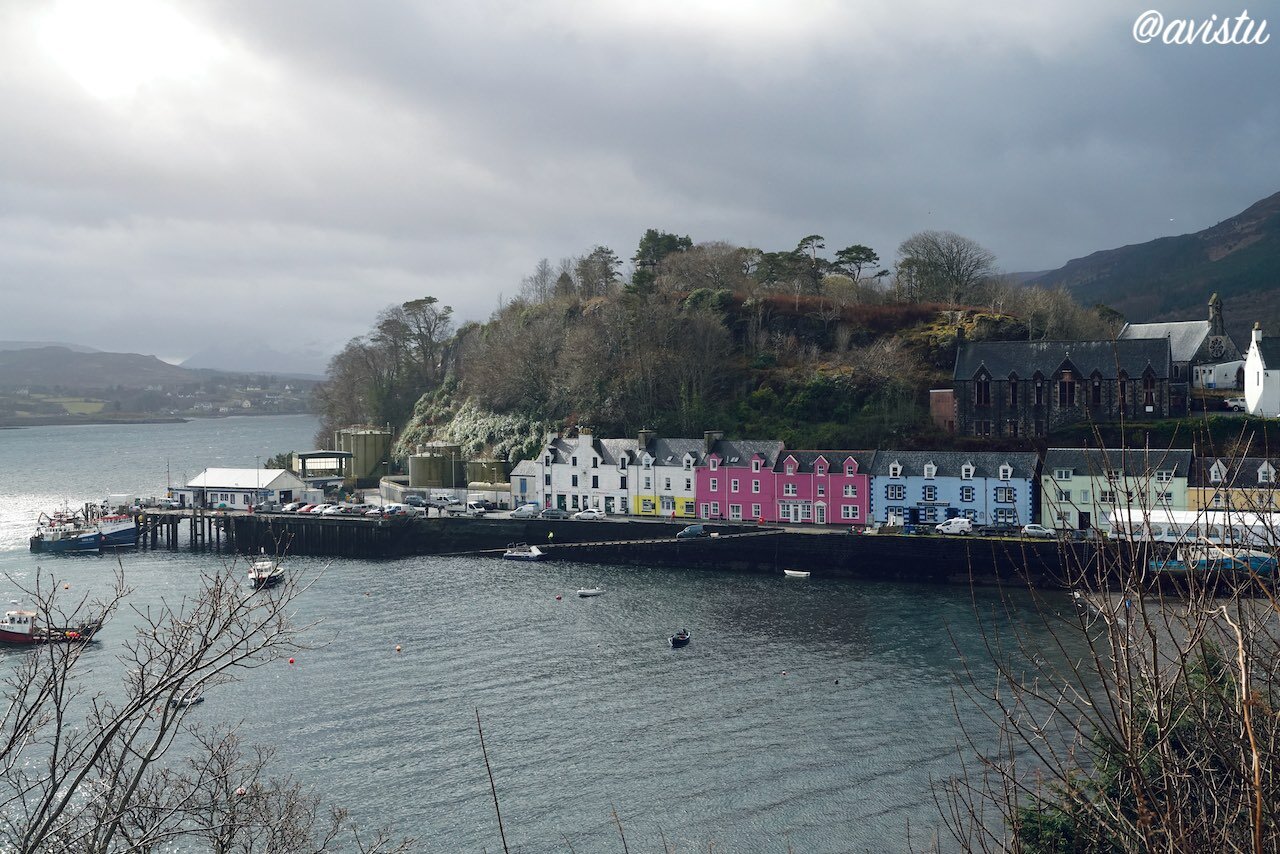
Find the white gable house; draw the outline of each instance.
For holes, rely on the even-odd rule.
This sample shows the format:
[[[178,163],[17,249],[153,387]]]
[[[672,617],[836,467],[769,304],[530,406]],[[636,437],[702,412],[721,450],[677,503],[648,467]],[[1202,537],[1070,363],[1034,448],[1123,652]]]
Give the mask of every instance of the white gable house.
[[[1250,347],[1245,363],[1245,401],[1250,414],[1268,417],[1280,417],[1280,339],[1265,339],[1259,324],[1255,323]]]
[[[207,468],[181,488],[174,489],[174,497],[185,506],[197,505],[211,507],[224,506],[229,509],[244,509],[257,503],[267,501],[285,503],[308,499],[313,491],[308,489],[307,484],[291,471],[279,469],[239,468]]]
[[[544,446],[538,462],[541,473],[540,500],[544,507],[557,507],[571,512],[589,508],[600,510],[607,514],[626,514],[634,484],[633,478],[636,456],[636,440],[616,439],[596,440],[588,430],[580,429],[577,437],[555,437]]]

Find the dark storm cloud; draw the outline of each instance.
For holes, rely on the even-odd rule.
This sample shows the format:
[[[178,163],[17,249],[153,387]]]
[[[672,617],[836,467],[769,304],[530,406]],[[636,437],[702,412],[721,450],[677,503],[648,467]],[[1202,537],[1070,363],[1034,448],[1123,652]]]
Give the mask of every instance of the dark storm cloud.
[[[184,356],[221,336],[336,346],[365,330],[381,307],[430,292],[468,317],[483,318],[543,256],[556,260],[603,242],[627,258],[646,227],[776,249],[816,231],[832,247],[867,242],[889,260],[902,239],[923,228],[953,229],[991,247],[1007,270],[1044,269],[1094,250],[1204,228],[1279,188],[1271,150],[1280,120],[1273,86],[1276,46],[1139,45],[1129,31],[1142,6],[1016,5],[657,2],[622,8],[596,3],[172,3],[190,30],[173,30],[204,63],[177,76],[146,67],[105,96],[54,60],[34,7],[0,8],[0,144],[13,155],[0,163],[0,282],[10,308],[0,337],[71,339],[96,346]],[[72,295],[91,320],[51,319],[37,298],[51,289]],[[1240,12],[1181,3],[1166,16]],[[145,12],[155,0],[130,0]],[[1273,9],[1249,8],[1257,20]]]

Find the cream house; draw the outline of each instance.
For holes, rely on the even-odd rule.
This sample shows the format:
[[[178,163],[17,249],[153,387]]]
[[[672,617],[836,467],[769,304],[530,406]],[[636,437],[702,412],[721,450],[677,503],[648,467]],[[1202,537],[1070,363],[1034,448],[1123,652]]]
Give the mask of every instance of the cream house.
[[[1155,508],[1186,510],[1189,477],[1193,453],[1190,449],[1128,450],[1107,451],[1092,449],[1071,449],[1051,448],[1046,453],[1041,471],[1041,524],[1052,529],[1075,529],[1106,528],[1111,511],[1126,506],[1140,513]]]

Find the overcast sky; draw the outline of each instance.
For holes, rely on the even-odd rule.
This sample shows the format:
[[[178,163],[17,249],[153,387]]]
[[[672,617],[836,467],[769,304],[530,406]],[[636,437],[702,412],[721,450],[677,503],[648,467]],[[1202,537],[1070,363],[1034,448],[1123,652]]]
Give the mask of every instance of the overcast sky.
[[[805,0],[481,0],[414,2],[287,0],[0,0],[0,339],[53,340],[180,359],[217,342],[266,341],[278,349],[332,352],[368,328],[381,307],[425,295],[436,295],[466,319],[485,319],[544,256],[554,262],[604,243],[628,260],[646,227],[771,250],[790,248],[805,234],[823,234],[829,250],[864,242],[891,262],[899,243],[918,230],[951,229],[990,247],[1006,271],[1049,269],[1093,251],[1206,228],[1280,189],[1280,0],[1246,6],[1276,36],[1264,45],[1139,44],[1132,33],[1136,17],[1154,7],[1169,20],[1241,14],[1217,0],[1188,3]]]

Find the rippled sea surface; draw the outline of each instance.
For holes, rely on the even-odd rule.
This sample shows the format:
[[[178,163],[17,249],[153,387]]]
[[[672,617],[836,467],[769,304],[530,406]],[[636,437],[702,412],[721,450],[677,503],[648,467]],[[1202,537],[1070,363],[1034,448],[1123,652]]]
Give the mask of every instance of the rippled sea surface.
[[[218,690],[192,712],[211,722],[240,722],[248,739],[276,747],[275,772],[293,774],[368,825],[390,824],[397,832],[418,837],[423,851],[466,852],[503,849],[475,724],[479,710],[510,849],[525,852],[622,852],[618,820],[630,851],[730,852],[832,852],[905,850],[908,824],[917,848],[940,830],[929,785],[957,773],[960,734],[951,699],[963,657],[982,679],[987,672],[968,588],[738,574],[676,569],[517,563],[491,559],[422,557],[388,561],[292,559],[290,566],[315,581],[297,600],[298,620],[317,623],[295,664],[272,664]],[[0,432],[0,471],[16,472],[16,500],[0,515],[0,593],[14,601],[41,571],[80,594],[108,587],[116,558],[31,556],[25,538],[44,502],[97,500],[108,492],[163,493],[164,461],[152,459],[157,446],[193,474],[205,465],[244,465],[245,458],[310,447],[314,420],[274,417],[134,428],[43,428]],[[160,551],[121,555],[134,603],[142,607],[194,591],[200,572],[225,557]],[[120,682],[117,646],[128,631],[127,619],[111,625],[93,652],[92,686],[110,691]],[[683,625],[693,632],[689,647],[673,651],[665,638]],[[579,599],[576,588],[599,585],[605,594]]]

